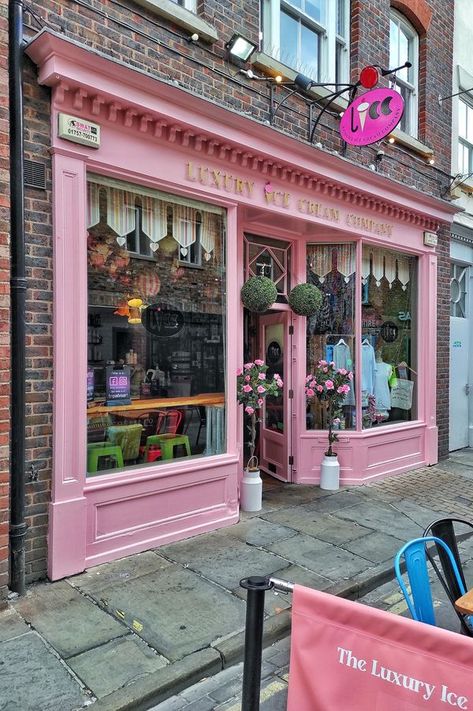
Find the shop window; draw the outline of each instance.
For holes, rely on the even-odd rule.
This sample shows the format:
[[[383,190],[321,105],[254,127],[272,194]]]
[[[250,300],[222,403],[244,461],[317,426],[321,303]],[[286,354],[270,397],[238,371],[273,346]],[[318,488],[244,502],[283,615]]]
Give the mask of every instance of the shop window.
[[[450,291],[450,315],[453,317],[466,318],[467,316],[466,302],[467,298],[467,285],[469,277],[469,267],[456,263],[452,263],[451,266]]]
[[[458,131],[458,164],[457,168],[459,173],[463,175],[469,175],[473,173],[473,106],[460,99],[458,103],[458,114],[459,118]]]
[[[263,27],[263,48],[265,53],[271,56],[295,71],[306,75],[315,81],[347,81],[349,65],[348,53],[349,15],[349,0],[263,0],[262,5]]]
[[[198,457],[225,452],[224,416],[226,323],[224,241],[225,214],[220,208],[117,181],[90,176],[88,184],[88,292],[87,475],[112,474],[134,466],[157,466],[171,459]],[[199,262],[200,270],[185,269],[183,263],[187,258],[189,264]]]
[[[271,279],[276,286],[278,293],[277,302],[287,303],[287,296],[290,290],[290,270],[291,248],[290,243],[283,241],[251,235],[245,235],[245,279],[255,276],[265,276]]]
[[[408,61],[413,65],[409,68],[405,68],[395,73],[391,82],[391,87],[400,93],[404,99],[405,107],[404,113],[399,126],[401,130],[410,135],[416,137],[418,126],[418,65],[419,43],[418,34],[406,18],[394,10],[390,12],[390,67],[397,67]]]
[[[342,368],[355,373],[355,244],[307,245],[307,281],[315,285],[321,290],[323,297],[322,306],[317,314],[307,319],[306,349],[307,365],[307,374],[312,373],[319,360],[334,362],[337,368]],[[356,424],[355,393],[355,379],[351,390],[346,396],[340,412],[334,414],[340,421],[337,427],[341,429],[353,429]],[[316,399],[307,405],[306,416],[306,429],[327,429],[327,411]]]
[[[362,256],[361,390],[362,423],[364,429],[415,419],[417,395],[417,365],[416,361],[417,345],[417,261],[415,257],[385,249],[364,245]]]

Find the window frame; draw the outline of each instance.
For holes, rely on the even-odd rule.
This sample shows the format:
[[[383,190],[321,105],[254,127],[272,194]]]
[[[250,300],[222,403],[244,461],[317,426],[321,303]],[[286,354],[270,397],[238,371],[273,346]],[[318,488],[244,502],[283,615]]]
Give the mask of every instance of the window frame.
[[[458,134],[457,157],[456,156],[457,164],[457,171],[463,175],[471,175],[473,172],[473,142],[470,142],[467,137],[468,133],[468,109],[473,110],[473,102],[469,101],[463,97],[459,97],[458,106]],[[467,171],[463,173],[463,164],[460,166],[459,155],[458,155],[460,146],[467,149],[468,153],[468,162]],[[465,126],[465,130],[466,136],[462,136],[460,132],[460,108],[463,103],[466,109]]]
[[[197,11],[197,0],[170,0],[179,6],[191,12],[196,13]]]
[[[419,92],[419,34],[411,23],[400,13],[391,7],[389,15],[389,21],[395,23],[400,31],[408,38],[408,56],[405,58],[399,57],[399,50],[396,65],[397,67],[405,61],[412,61],[412,68],[411,66],[413,82],[400,78],[396,73],[389,85],[394,89],[403,88],[408,92],[409,102],[406,101],[405,113],[407,114],[407,124],[400,130],[417,139],[418,132]],[[391,44],[391,31],[390,29],[389,40],[389,50],[390,56],[392,51]]]
[[[263,52],[294,71],[307,74],[300,52],[300,42],[298,42],[298,51],[297,66],[290,66],[281,55],[280,36],[281,14],[284,12],[294,18],[301,25],[305,26],[318,35],[319,40],[318,75],[309,77],[319,82],[346,82],[349,78],[349,41],[350,7],[349,0],[337,0],[337,4],[331,0],[327,1],[325,25],[312,18],[302,9],[297,7],[288,0],[262,0],[262,22]],[[338,2],[342,3],[343,9],[343,22],[345,36],[337,34],[337,20]],[[337,75],[337,48],[341,47],[340,54],[339,70]]]

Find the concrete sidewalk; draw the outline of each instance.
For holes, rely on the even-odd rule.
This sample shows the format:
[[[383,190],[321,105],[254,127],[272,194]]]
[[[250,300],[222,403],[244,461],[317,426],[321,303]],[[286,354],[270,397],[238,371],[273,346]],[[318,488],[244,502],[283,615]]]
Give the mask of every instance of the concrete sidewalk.
[[[437,466],[426,468],[364,486],[332,492],[271,482],[266,486],[262,512],[242,515],[242,520],[234,526],[97,567],[61,582],[32,585],[24,599],[12,601],[9,610],[0,614],[0,711],[71,711],[92,704],[97,711],[144,710],[241,659],[244,635],[245,603],[239,580],[245,576],[269,574],[356,599],[392,577],[393,555],[406,540],[419,534],[432,519],[444,514],[473,518],[473,453],[466,449]],[[265,632],[267,643],[283,637],[288,633],[290,597],[267,593]]]

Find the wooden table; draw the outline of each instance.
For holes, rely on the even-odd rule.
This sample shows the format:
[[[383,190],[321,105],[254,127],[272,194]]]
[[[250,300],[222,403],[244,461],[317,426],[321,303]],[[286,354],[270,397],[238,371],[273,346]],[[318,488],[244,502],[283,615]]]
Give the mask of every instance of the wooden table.
[[[87,408],[87,417],[103,414],[114,413],[135,413],[139,411],[149,411],[170,408],[176,408],[188,406],[192,407],[218,405],[224,404],[225,400],[225,393],[204,393],[198,395],[182,397],[154,398],[138,399],[132,400],[131,404],[127,405],[116,405],[110,406],[102,405],[92,406]]]
[[[460,612],[464,614],[473,615],[473,589],[471,589],[461,597],[455,601],[455,608]]]

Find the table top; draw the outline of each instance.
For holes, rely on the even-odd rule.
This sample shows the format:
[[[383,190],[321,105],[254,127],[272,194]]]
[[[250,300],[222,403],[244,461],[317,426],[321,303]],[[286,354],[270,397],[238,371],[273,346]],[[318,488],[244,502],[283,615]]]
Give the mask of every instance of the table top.
[[[471,589],[461,597],[455,601],[455,608],[460,612],[466,614],[473,614],[473,589]]]
[[[138,399],[132,400],[131,404],[125,405],[118,405],[108,406],[104,404],[96,405],[87,408],[87,417],[91,416],[116,412],[127,413],[125,412],[148,411],[175,407],[221,405],[225,403],[225,393],[204,393],[199,395],[180,397],[152,398]]]

